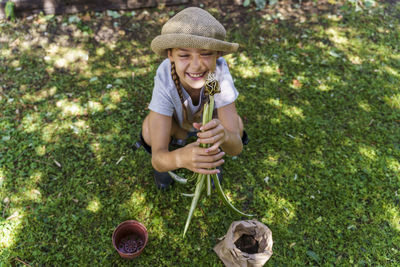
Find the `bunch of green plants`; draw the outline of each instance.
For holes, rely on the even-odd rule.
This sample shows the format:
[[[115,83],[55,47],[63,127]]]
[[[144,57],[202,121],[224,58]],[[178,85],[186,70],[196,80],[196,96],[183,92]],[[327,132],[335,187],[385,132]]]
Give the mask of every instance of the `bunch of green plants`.
[[[5,6],[5,11],[6,19],[10,19],[12,21],[16,20],[15,19],[15,4],[13,2],[9,1],[8,1]]]
[[[213,181],[219,197],[228,208],[239,215],[249,217],[253,217],[253,215],[243,213],[232,205],[224,193],[220,184],[217,174],[207,175],[198,173],[194,173],[190,181],[195,180],[196,182],[196,186],[194,194],[184,194],[187,196],[193,197],[187,219],[185,225],[184,229],[183,236],[184,237],[190,224],[195,209],[202,193],[206,188],[207,192],[207,196],[211,196],[211,178]],[[206,104],[205,102],[202,120],[202,124],[204,125],[211,121],[213,113],[214,107],[214,95],[220,92],[220,87],[214,73],[210,73],[205,84],[205,93],[209,96],[209,100]],[[180,183],[187,183],[188,180],[179,176],[172,172],[169,172],[172,178],[176,181]],[[201,147],[205,148],[210,146],[210,144],[200,144]]]

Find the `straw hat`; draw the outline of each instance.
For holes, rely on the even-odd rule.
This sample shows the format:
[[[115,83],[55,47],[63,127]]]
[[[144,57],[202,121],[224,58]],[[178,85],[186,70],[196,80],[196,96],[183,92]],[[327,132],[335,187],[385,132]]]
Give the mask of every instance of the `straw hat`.
[[[206,11],[200,8],[194,7],[190,7],[183,10],[167,21],[162,28],[161,35],[155,37],[151,43],[151,47],[154,52],[160,56],[167,57],[167,50],[170,48],[189,48],[208,49],[222,52],[225,55],[236,51],[239,45],[236,43],[231,43],[224,41],[226,34],[225,28],[210,14]]]

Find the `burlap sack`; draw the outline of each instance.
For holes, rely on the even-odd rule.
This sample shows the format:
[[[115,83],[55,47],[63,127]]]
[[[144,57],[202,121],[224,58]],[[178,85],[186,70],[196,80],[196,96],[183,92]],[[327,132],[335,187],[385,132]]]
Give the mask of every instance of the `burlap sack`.
[[[226,235],[222,239],[213,249],[227,267],[253,267],[263,266],[268,261],[272,254],[272,249],[273,243],[271,230],[267,226],[256,220],[248,220],[244,221],[236,221],[231,224]],[[259,248],[258,253],[250,254],[242,251],[236,247],[235,243],[243,234],[252,235],[258,243]]]

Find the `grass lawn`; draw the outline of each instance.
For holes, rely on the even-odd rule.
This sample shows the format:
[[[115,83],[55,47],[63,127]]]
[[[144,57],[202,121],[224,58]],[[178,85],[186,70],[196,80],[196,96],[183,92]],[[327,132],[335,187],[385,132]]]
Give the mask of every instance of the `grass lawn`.
[[[161,60],[149,48],[150,41],[160,32],[162,24],[182,7],[137,10],[135,14],[96,13],[59,16],[38,15],[14,22],[0,21],[0,266],[130,266],[223,266],[212,249],[233,221],[244,219],[228,211],[215,195],[201,200],[184,240],[182,234],[191,199],[180,194],[192,192],[194,185],[174,185],[172,190],[162,193],[154,186],[150,157],[141,149],[132,151],[150,100],[155,72]],[[223,188],[236,207],[254,215],[273,231],[274,252],[267,266],[367,266],[399,266],[400,259],[400,4],[382,2],[359,13],[349,5],[325,5],[326,9],[313,13],[293,4],[292,11],[296,16],[248,7],[221,14],[214,8],[206,8],[226,26],[230,40],[240,44],[240,51],[226,57],[240,95],[236,104],[251,140],[240,156],[225,158]],[[149,243],[141,256],[132,261],[122,260],[112,246],[111,237],[114,229],[121,221],[135,219],[145,224],[149,232]]]

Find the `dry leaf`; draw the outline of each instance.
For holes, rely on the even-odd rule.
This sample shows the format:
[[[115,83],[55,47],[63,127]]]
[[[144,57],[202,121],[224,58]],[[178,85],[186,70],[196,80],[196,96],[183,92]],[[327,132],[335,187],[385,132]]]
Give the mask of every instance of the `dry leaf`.
[[[303,86],[302,85],[300,81],[296,79],[293,79],[292,83],[295,88],[299,88]]]

